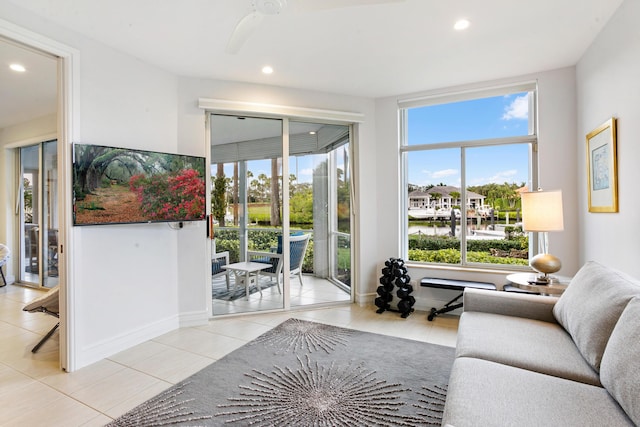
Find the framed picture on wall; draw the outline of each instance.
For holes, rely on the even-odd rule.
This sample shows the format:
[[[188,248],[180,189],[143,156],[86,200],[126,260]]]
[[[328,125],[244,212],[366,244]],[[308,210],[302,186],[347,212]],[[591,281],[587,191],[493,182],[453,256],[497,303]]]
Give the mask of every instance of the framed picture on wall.
[[[616,144],[616,118],[611,118],[601,125],[592,131],[586,136],[587,152],[587,168],[588,196],[589,212],[618,212],[617,175]]]

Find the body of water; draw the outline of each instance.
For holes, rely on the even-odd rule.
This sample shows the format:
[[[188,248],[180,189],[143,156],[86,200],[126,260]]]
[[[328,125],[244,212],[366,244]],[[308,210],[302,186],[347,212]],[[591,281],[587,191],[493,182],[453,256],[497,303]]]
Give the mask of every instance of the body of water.
[[[497,239],[504,238],[503,225],[497,225],[492,227],[491,224],[482,223],[480,224],[471,224],[467,226],[467,239]],[[451,225],[442,225],[410,225],[408,228],[408,234],[411,236],[415,235],[436,236],[446,236],[450,235],[451,229]],[[457,223],[455,230],[455,234],[458,238],[460,235],[461,225]]]

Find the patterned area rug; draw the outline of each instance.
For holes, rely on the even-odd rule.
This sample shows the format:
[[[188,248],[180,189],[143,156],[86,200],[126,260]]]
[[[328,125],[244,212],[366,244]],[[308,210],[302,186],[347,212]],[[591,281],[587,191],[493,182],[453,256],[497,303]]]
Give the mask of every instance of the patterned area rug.
[[[221,300],[230,301],[245,297],[246,293],[246,290],[244,286],[235,286],[232,278],[230,288],[231,289],[227,290],[225,281],[223,278],[220,280],[216,280],[212,282],[212,298]],[[260,285],[263,291],[276,285],[276,283],[271,281],[261,281]],[[254,285],[250,285],[249,290],[250,295],[258,292],[258,288]]]
[[[448,380],[455,353],[453,348],[342,328],[294,319],[290,319],[112,422],[110,426],[182,425],[187,426],[282,426],[440,426]]]

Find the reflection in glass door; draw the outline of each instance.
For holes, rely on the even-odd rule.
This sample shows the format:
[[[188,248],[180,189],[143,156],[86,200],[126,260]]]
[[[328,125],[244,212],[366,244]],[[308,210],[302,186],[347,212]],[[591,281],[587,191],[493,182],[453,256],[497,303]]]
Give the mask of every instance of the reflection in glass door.
[[[351,289],[351,179],[349,143],[345,143],[331,151],[331,162],[333,173],[335,177],[334,183],[335,189],[332,207],[333,215],[330,220],[331,226],[331,256],[332,262],[331,267],[332,277],[344,290]]]
[[[292,251],[290,298],[291,306],[299,306],[351,300],[350,199],[350,174],[348,161],[350,130],[350,126],[291,121],[289,128],[290,153],[289,162],[289,217],[293,240],[296,234],[304,233],[311,236],[301,265],[302,281],[295,275],[296,261],[294,247],[295,243],[291,241]]]
[[[20,239],[21,245],[20,282],[37,287],[52,287],[58,284],[58,220],[57,149],[57,141],[48,141],[41,144],[20,148],[20,157],[21,194],[20,203]]]

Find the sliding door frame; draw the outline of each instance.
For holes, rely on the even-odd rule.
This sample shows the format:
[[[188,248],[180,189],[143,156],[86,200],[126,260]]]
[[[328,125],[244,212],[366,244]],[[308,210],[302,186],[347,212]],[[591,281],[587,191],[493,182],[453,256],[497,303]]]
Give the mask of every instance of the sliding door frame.
[[[211,134],[210,115],[215,114],[269,118],[279,119],[283,121],[282,143],[282,172],[284,178],[290,175],[288,161],[290,150],[289,129],[290,121],[332,123],[349,126],[350,142],[350,147],[352,154],[357,144],[354,130],[358,124],[364,122],[364,115],[359,113],[269,104],[263,104],[204,98],[199,98],[198,103],[199,108],[204,110],[206,127],[205,138],[205,151],[208,164],[211,164]],[[289,246],[290,225],[289,198],[283,197],[282,211],[283,215],[283,256],[284,260],[283,271],[290,271]],[[290,277],[286,273],[283,278],[284,311],[290,310]],[[353,283],[358,283],[357,278],[359,260],[356,256],[356,249],[352,244],[351,251],[351,274]],[[356,202],[352,199],[352,221],[353,227],[351,231],[352,241],[358,241],[357,236],[358,230],[357,221],[353,221],[354,215],[353,206]],[[289,194],[289,179],[282,179],[282,194]],[[212,314],[212,299],[207,296],[207,311]],[[350,297],[352,301],[356,291],[352,285],[350,292]],[[208,245],[207,251],[209,251],[207,258],[211,259],[211,245]],[[211,206],[210,194],[207,194],[207,205]],[[352,166],[356,166],[352,158]],[[210,175],[206,179],[210,183]],[[352,178],[356,175],[352,173]]]

